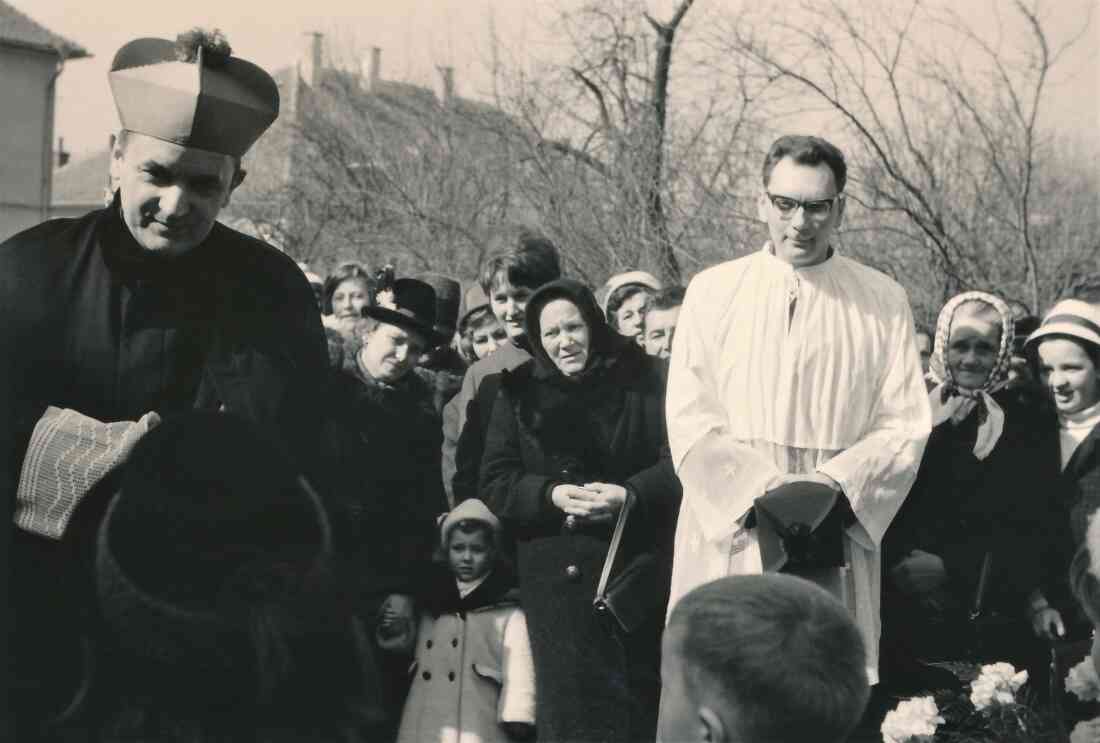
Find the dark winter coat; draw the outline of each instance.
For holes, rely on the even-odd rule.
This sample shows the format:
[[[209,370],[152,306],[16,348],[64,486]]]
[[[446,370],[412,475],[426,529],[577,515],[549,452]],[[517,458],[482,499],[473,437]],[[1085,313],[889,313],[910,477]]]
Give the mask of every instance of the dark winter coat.
[[[1090,517],[1100,509],[1100,426],[1095,427],[1076,449],[1063,470],[1059,471],[1061,459],[1058,421],[1053,413],[1041,422],[1034,455],[1048,475],[1051,485],[1045,492],[1050,507],[1042,558],[1044,595],[1066,620],[1070,635],[1087,636],[1092,626],[1078,606],[1069,589],[1069,567],[1075,553],[1084,543]]]
[[[446,509],[439,472],[440,420],[433,403],[433,389],[419,376],[411,371],[395,385],[380,383],[358,368],[356,358],[351,357],[343,370],[335,371],[330,378],[324,441],[325,496],[333,513],[335,542],[358,598],[369,606],[390,594],[412,594],[430,560],[436,540],[435,518]]]
[[[653,738],[659,685],[659,633],[667,600],[672,537],[681,490],[669,457],[664,417],[665,367],[628,341],[621,341],[607,327],[589,291],[576,282],[564,280],[546,285],[533,296],[527,307],[529,337],[536,343],[535,359],[501,376],[499,395],[492,411],[481,469],[481,497],[516,537],[521,600],[528,619],[538,687],[537,722],[540,741],[641,741]],[[563,513],[551,502],[551,491],[557,484],[595,482],[622,484],[638,499],[622,546],[621,565],[648,551],[656,553],[662,566],[653,584],[639,587],[639,595],[655,597],[649,622],[629,637],[594,612],[592,602],[610,541],[610,525],[567,527]],[[556,369],[539,346],[538,314],[548,301],[566,297],[581,309],[592,333],[592,359],[578,381],[567,380]]]
[[[999,630],[985,628],[982,641],[993,644],[996,631],[1016,640],[1027,630],[1027,598],[1040,582],[1037,555],[1044,540],[1046,482],[1035,458],[1035,432],[1031,421],[1007,407],[1004,430],[992,452],[982,461],[972,454],[979,426],[977,409],[958,425],[945,421],[932,430],[915,483],[883,539],[884,567],[884,646],[911,630],[924,639],[916,642],[924,657],[959,657],[978,650],[973,644],[978,639],[967,623],[969,614],[975,608],[981,574],[988,556],[987,576],[980,605],[984,617],[997,613]],[[940,556],[949,580],[930,607],[915,606],[892,585],[889,572],[914,549]]]
[[[19,234],[0,245],[0,477],[0,498],[9,525],[21,466],[32,429],[48,405],[71,408],[103,421],[135,420],[152,410],[164,417],[192,409],[231,409],[264,426],[308,467],[319,424],[317,398],[326,365],[325,341],[312,290],[292,260],[265,244],[216,223],[206,240],[185,255],[167,261],[146,256],[125,227],[116,204],[78,219],[53,219]],[[0,531],[5,563],[12,566],[13,596],[5,601],[16,624],[16,646],[26,651],[28,661],[16,673],[37,705],[50,694],[37,684],[54,685],[71,655],[76,591],[68,562],[54,542],[22,532]]]

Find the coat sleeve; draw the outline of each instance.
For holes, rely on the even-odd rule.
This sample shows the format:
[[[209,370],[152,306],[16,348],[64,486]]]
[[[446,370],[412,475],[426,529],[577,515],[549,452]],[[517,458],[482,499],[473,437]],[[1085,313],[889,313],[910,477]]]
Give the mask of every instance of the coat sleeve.
[[[503,683],[498,705],[498,721],[504,723],[517,723],[536,724],[535,711],[535,669],[524,611],[515,608],[509,615],[503,631],[502,666]]]
[[[486,425],[490,423],[492,410],[499,390],[500,374],[491,374],[484,377],[466,408],[466,421],[459,435],[455,455],[455,471],[452,480],[453,503],[458,503],[478,496],[478,490],[481,462],[485,446]]]
[[[550,523],[562,517],[562,512],[551,503],[549,493],[556,482],[550,477],[528,472],[521,451],[519,428],[510,395],[502,385],[492,408],[480,470],[480,496],[498,517],[516,527],[530,527]]]
[[[693,281],[681,310],[672,355],[666,403],[667,424],[672,463],[683,486],[683,509],[692,511],[707,541],[717,542],[733,534],[740,520],[752,507],[754,499],[763,494],[769,482],[780,473],[774,464],[754,450],[737,442],[730,434],[724,404],[720,399],[713,369],[724,361],[712,346],[713,332],[707,332],[705,314],[707,298],[697,282]]]
[[[456,501],[453,489],[453,482],[457,469],[456,459],[460,436],[466,424],[467,414],[467,406],[471,404],[477,387],[473,372],[468,369],[463,378],[459,392],[444,406],[442,417],[443,442],[441,447],[442,457],[441,467],[443,486],[448,503],[454,505]]]
[[[847,530],[850,537],[868,550],[877,549],[885,532],[913,485],[931,429],[931,411],[921,371],[914,334],[914,323],[907,299],[902,294],[893,312],[893,319],[887,337],[893,350],[878,384],[876,408],[865,434],[860,440],[819,467],[819,471],[839,483],[858,521]]]

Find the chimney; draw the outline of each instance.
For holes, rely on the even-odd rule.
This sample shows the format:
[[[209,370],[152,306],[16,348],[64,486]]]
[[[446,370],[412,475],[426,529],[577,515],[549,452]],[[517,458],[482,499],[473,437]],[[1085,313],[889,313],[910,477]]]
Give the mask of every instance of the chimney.
[[[311,87],[315,87],[320,84],[320,78],[322,70],[322,54],[323,34],[319,32],[304,32],[305,37],[302,55],[299,65],[299,70],[302,80]]]
[[[450,107],[454,99],[454,66],[441,66],[437,68],[441,74],[442,82],[442,93],[441,98],[442,104],[446,107]]]
[[[60,168],[64,167],[70,160],[70,153],[64,149],[64,142],[63,137],[59,137],[58,141],[57,158],[57,167]]]
[[[381,78],[381,64],[382,50],[379,46],[371,47],[369,60],[367,64],[366,77],[366,88],[367,92],[378,94],[380,92]]]

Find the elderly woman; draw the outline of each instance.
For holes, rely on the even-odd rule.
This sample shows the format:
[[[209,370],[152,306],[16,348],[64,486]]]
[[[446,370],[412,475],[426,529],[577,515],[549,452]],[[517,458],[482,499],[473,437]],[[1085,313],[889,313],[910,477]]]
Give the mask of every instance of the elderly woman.
[[[659,633],[668,594],[670,548],[681,491],[668,454],[664,417],[665,376],[661,363],[609,328],[589,289],[575,281],[562,279],[544,285],[528,301],[525,323],[535,358],[503,375],[489,426],[481,468],[481,497],[517,539],[521,601],[527,613],[536,673],[538,738],[556,741],[641,741],[654,739],[659,682]],[[611,576],[624,584],[622,598],[634,609],[630,627],[593,610],[593,601],[609,547],[616,518],[628,497],[633,504]]]
[[[1031,455],[1032,433],[1030,419],[1001,401],[1014,335],[1012,316],[1006,304],[994,295],[975,291],[957,295],[942,308],[936,328],[929,375],[935,386],[929,394],[934,424],[916,481],[884,538],[883,639],[883,678],[888,682],[932,683],[935,672],[915,665],[915,660],[939,660],[978,656],[1023,663],[1030,636],[1026,610],[1028,593],[1039,583],[1034,556],[1041,543],[1042,508],[1038,496],[1043,486]]]
[[[423,350],[444,340],[434,332],[435,294],[429,285],[407,277],[380,289],[356,329],[357,341],[349,345],[344,369],[331,373],[324,445],[326,477],[321,485],[332,515],[337,564],[359,612],[378,641],[389,693],[386,709],[395,725],[401,706],[408,662],[405,641],[412,631],[413,609],[410,598],[435,546],[435,516],[446,510],[439,466],[442,424],[433,404],[431,387],[413,372]]]

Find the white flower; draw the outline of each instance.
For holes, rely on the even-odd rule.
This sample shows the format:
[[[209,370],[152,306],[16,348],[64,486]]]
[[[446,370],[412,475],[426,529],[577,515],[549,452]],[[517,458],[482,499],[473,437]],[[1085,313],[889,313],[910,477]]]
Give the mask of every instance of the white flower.
[[[1094,718],[1094,719],[1077,723],[1070,735],[1069,739],[1070,743],[1100,743],[1100,718]]]
[[[394,289],[382,289],[377,292],[375,296],[375,302],[376,306],[393,310],[397,309]]]
[[[1070,670],[1065,680],[1065,689],[1083,702],[1096,701],[1100,700],[1100,678],[1091,657],[1087,657]]]
[[[930,740],[935,733],[937,726],[945,722],[931,696],[903,700],[894,710],[887,714],[880,729],[883,737],[883,743],[915,743],[915,741]]]
[[[983,666],[979,677],[972,682],[970,699],[976,710],[984,710],[992,704],[1012,704],[1015,700],[1015,694],[1029,678],[1026,670],[1018,672],[1011,664],[1001,662]]]

